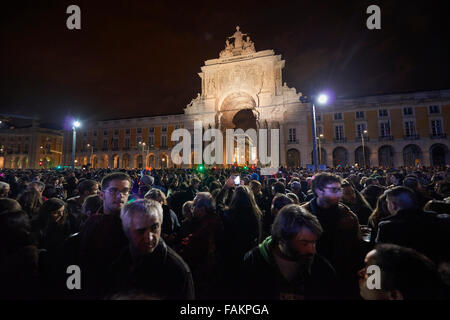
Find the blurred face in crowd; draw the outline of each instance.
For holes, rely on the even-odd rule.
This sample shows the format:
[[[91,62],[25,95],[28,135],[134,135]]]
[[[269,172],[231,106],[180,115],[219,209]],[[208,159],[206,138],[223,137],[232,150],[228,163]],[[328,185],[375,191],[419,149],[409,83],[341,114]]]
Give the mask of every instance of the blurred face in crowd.
[[[10,191],[10,186],[5,186],[0,192],[0,198],[5,197],[7,197]]]
[[[100,196],[103,200],[104,206],[104,214],[118,214],[127,201],[130,190],[130,182],[127,180],[112,180],[104,191],[100,192]]]
[[[331,183],[324,186],[323,190],[317,189],[315,191],[318,197],[319,202],[327,206],[333,206],[338,205],[339,202],[342,197],[342,191],[341,184],[338,182],[334,182],[336,183]]]
[[[356,203],[356,194],[354,190],[351,186],[345,186],[344,188],[343,186],[342,200],[347,203]]]
[[[379,289],[374,288],[370,290],[367,285],[367,281],[371,274],[367,274],[367,268],[372,265],[376,265],[376,250],[374,249],[367,254],[364,261],[365,267],[358,272],[360,292],[361,297],[366,300],[399,300],[403,299],[402,295],[398,290],[388,291],[383,290],[383,288]]]
[[[193,201],[192,207],[193,209],[193,217],[196,218],[200,218],[206,215],[206,209],[203,207],[200,208],[199,203],[201,199],[200,196],[196,196]]]
[[[153,214],[136,214],[132,216],[131,222],[128,234],[130,245],[134,251],[142,255],[152,253],[155,249],[159,242],[161,233],[161,222],[157,213]]]
[[[95,184],[89,191],[89,192],[86,196],[94,195],[98,194],[99,188],[98,184]]]
[[[62,206],[61,208],[57,210],[50,213],[50,216],[53,221],[57,223],[63,222],[62,221],[62,219],[64,215],[64,212],[65,206]]]
[[[317,235],[307,228],[303,227],[299,231],[296,236],[291,239],[287,245],[282,246],[281,251],[288,256],[298,261],[308,264],[312,263],[314,256],[316,253],[316,243],[318,239]]]

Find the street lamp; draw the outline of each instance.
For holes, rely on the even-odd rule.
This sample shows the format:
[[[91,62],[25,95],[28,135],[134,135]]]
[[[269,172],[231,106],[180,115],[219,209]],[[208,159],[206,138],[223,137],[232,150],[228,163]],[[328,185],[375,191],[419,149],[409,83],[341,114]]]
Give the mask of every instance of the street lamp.
[[[366,165],[365,152],[364,135],[367,134],[368,131],[367,130],[363,130],[363,131],[361,135],[362,144],[363,156],[364,169],[366,169]]]
[[[313,155],[314,171],[318,171],[318,162],[317,147],[316,114],[315,107],[315,103],[316,101],[319,105],[323,105],[327,104],[328,100],[329,100],[327,95],[322,93],[317,96],[318,97],[312,96],[312,100],[308,101],[308,97],[300,97],[301,102],[311,102],[312,125]]]
[[[145,158],[143,162],[144,169],[147,165],[147,163],[148,149],[149,151],[148,147],[146,148],[145,149],[146,143],[144,142],[139,141],[139,145],[143,146],[142,147],[142,155],[144,158],[144,150],[145,152]]]
[[[78,121],[74,121],[73,124],[72,128],[73,132],[72,156],[72,170],[74,170],[75,166],[75,157],[76,139],[76,128],[80,127],[81,125],[82,124]]]
[[[319,156],[319,165],[322,164],[322,159],[321,144],[321,140],[322,140],[324,136],[323,134],[319,134],[318,142]]]
[[[92,146],[89,144],[86,145],[88,146],[86,147],[91,148],[91,155],[89,159],[89,163],[91,163],[91,165],[94,165],[90,162],[92,162],[93,150],[93,146]]]

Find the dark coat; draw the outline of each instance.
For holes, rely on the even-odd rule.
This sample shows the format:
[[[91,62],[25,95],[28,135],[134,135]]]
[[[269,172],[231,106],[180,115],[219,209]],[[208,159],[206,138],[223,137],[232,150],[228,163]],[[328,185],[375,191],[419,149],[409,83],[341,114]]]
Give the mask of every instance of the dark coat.
[[[176,252],[166,245],[161,238],[153,253],[145,255],[137,264],[133,263],[129,248],[124,248],[118,259],[113,262],[109,273],[112,286],[109,290],[111,294],[135,291],[151,296],[158,299],[181,300],[193,300],[195,297],[193,280],[190,269],[181,257]]]
[[[335,271],[328,261],[319,255],[315,256],[311,267],[311,271],[305,273],[299,272],[298,278],[291,282],[288,282],[281,273],[274,256],[273,250],[274,244],[270,236],[265,241],[250,251],[245,256],[241,276],[242,278],[240,291],[243,299],[268,299],[272,300],[287,299],[331,299],[335,297],[336,283]]]
[[[426,212],[420,209],[413,209],[411,210],[400,210],[395,214],[381,220],[378,226],[378,234],[376,240],[377,243],[391,243],[415,249],[437,262],[450,259],[450,250],[447,249],[450,242],[450,216],[445,214],[439,215],[433,212]]]

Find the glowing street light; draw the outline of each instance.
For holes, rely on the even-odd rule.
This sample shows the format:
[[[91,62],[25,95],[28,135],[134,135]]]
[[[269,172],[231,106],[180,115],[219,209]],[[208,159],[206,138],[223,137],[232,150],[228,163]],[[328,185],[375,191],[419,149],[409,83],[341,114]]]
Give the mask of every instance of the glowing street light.
[[[74,121],[73,124],[72,128],[73,132],[72,156],[72,170],[74,170],[75,166],[75,157],[76,139],[76,128],[80,127],[81,125],[82,124],[78,121]]]
[[[325,94],[320,94],[318,97],[317,102],[322,105],[326,104],[328,101],[328,96]]]

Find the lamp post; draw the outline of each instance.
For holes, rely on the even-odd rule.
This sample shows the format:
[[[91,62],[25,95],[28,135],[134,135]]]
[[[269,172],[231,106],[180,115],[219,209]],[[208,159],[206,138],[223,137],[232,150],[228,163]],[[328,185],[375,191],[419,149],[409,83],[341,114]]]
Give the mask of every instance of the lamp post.
[[[148,146],[146,149],[146,143],[144,142],[139,141],[139,145],[143,146],[142,147],[142,155],[144,158],[144,150],[145,152],[145,158],[143,160],[143,164],[144,168],[146,167],[146,163],[148,154]]]
[[[307,102],[311,102],[312,127],[313,152],[313,159],[314,171],[318,171],[318,165],[317,144],[317,136],[316,121],[316,117],[315,102],[316,102],[321,105],[325,105],[328,101],[328,96],[325,94],[319,94],[317,97],[313,96],[311,100],[312,101],[308,101],[308,97],[302,97],[300,98],[302,102]]]
[[[74,170],[75,166],[75,157],[76,139],[76,128],[80,127],[81,125],[82,124],[78,121],[74,121],[73,124],[72,128],[73,132],[72,150],[72,170]]]
[[[366,166],[365,151],[364,135],[367,134],[367,130],[363,130],[362,134],[361,135],[362,144],[363,156],[364,169],[366,169]]]
[[[89,144],[87,144],[87,147],[91,149],[91,154],[89,160],[89,164],[90,162],[91,164],[92,168],[93,167],[93,163],[91,163],[92,162],[93,152],[93,146],[92,146]]]
[[[318,140],[319,157],[319,165],[322,164],[322,159],[321,144],[321,139],[323,139],[324,135],[322,134],[320,134]]]

